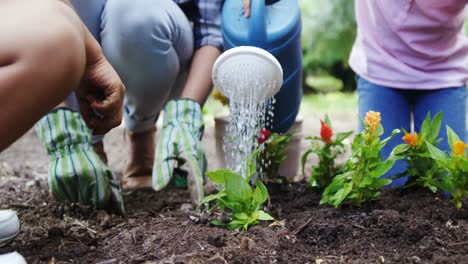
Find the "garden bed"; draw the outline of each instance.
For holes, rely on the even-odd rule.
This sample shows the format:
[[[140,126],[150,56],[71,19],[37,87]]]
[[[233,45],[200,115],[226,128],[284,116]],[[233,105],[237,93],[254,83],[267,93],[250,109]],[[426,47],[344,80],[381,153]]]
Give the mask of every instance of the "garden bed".
[[[15,249],[27,258],[29,263],[55,263],[78,263],[195,263],[383,263],[466,263],[468,256],[468,209],[466,205],[458,211],[445,199],[422,189],[413,191],[397,190],[384,191],[381,201],[365,205],[360,209],[344,206],[339,209],[318,205],[320,197],[318,193],[306,188],[304,184],[281,186],[269,186],[271,199],[269,212],[279,221],[269,228],[265,224],[251,228],[248,232],[240,233],[196,223],[191,218],[193,212],[187,209],[189,200],[188,193],[182,190],[168,190],[158,193],[147,191],[125,195],[129,218],[125,219],[102,212],[87,215],[86,208],[59,206],[48,194],[46,181],[28,174],[18,177],[3,178],[0,187],[0,208],[16,208],[22,223],[22,231],[16,240],[5,248],[0,249],[1,254]]]

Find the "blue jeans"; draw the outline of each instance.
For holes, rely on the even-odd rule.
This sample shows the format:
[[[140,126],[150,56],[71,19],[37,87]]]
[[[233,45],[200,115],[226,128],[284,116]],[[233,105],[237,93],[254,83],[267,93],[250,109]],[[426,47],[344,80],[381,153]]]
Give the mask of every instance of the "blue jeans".
[[[422,123],[428,112],[433,116],[439,111],[443,111],[443,117],[442,124],[439,136],[442,140],[438,147],[448,152],[450,148],[447,142],[446,131],[446,125],[450,126],[462,139],[467,137],[466,108],[467,90],[465,86],[432,90],[413,90],[397,89],[374,84],[361,77],[357,77],[358,92],[359,100],[359,117],[364,118],[366,112],[370,110],[377,111],[381,113],[383,127],[385,131],[382,139],[388,137],[395,128],[403,128],[410,132],[411,124],[411,113],[414,113],[414,124],[415,132],[419,132]],[[381,154],[383,158],[387,157],[395,146],[402,143],[402,134],[398,134],[384,147]],[[406,162],[402,160],[396,162],[394,166],[384,177],[390,177],[405,171],[406,167]],[[403,177],[393,181],[390,187],[403,185],[407,182],[407,177]],[[361,123],[358,130],[362,130]]]
[[[154,126],[160,112],[168,100],[176,98],[180,95],[187,76],[194,47],[193,30],[190,22],[178,5],[172,0],[71,0],[72,4],[92,35],[100,42],[104,54],[116,70],[126,87],[126,92],[124,108],[124,118],[126,128],[134,132],[145,131]],[[71,95],[68,100],[68,104],[77,108],[75,97]]]

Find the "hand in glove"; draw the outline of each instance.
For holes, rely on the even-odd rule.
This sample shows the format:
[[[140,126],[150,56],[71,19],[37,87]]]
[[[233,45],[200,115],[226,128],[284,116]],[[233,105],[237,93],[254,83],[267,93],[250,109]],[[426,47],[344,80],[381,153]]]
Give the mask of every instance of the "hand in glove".
[[[37,132],[47,151],[50,158],[48,182],[53,195],[58,201],[63,202],[67,201],[87,205],[91,205],[93,209],[98,209],[117,212],[124,215],[125,211],[120,188],[118,183],[109,169],[99,158],[93,150],[91,140],[91,133],[80,114],[69,109],[63,108],[57,108],[41,119],[36,125]]]
[[[187,99],[181,99],[168,102],[164,109],[164,121],[156,147],[155,159],[152,176],[152,185],[155,190],[160,190],[167,186],[171,179],[175,177],[179,178],[186,175],[192,202],[197,205],[204,196],[203,189],[206,166],[206,158],[200,142],[202,137],[204,128],[200,106],[197,102]]]

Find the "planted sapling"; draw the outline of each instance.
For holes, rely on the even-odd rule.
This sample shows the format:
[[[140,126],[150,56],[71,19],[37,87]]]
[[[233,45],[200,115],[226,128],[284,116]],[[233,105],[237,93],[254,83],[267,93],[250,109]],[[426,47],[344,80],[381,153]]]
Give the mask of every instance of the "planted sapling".
[[[426,141],[427,147],[432,159],[434,159],[447,173],[438,182],[438,187],[443,190],[451,194],[452,198],[451,201],[455,206],[458,209],[462,207],[463,200],[468,194],[468,161],[466,155],[466,149],[468,145],[460,139],[458,135],[449,127],[447,127],[447,136],[449,145],[451,149],[451,153],[448,156],[447,154],[430,143]]]
[[[247,174],[245,178],[238,174],[230,170],[225,169],[208,172],[207,176],[221,187],[220,191],[213,195],[207,196],[201,201],[201,205],[208,204],[213,201],[216,201],[215,205],[210,208],[210,212],[220,210],[222,215],[227,212],[227,219],[211,221],[215,225],[226,226],[230,229],[246,231],[248,228],[257,224],[261,221],[270,221],[275,219],[260,208],[268,199],[268,192],[264,184],[256,179],[254,188],[249,184],[250,178],[256,173],[256,168],[253,160],[250,160],[247,170]]]
[[[283,180],[278,177],[278,171],[280,166],[283,161],[287,159],[286,151],[289,143],[292,139],[294,132],[285,133],[285,134],[274,133],[270,133],[270,131],[264,128],[260,130],[258,137],[259,148],[254,152],[254,156],[256,157],[256,161],[260,169],[261,178],[266,181],[271,181],[280,182]]]
[[[380,137],[385,131],[380,123],[381,119],[379,112],[369,111],[362,123],[363,127],[363,131],[356,136],[352,143],[352,154],[345,167],[344,172],[336,176],[327,188],[324,190],[320,204],[329,204],[337,208],[343,201],[348,200],[356,206],[360,206],[364,202],[381,197],[379,189],[391,183],[392,179],[381,178],[387,171],[391,169],[397,157],[398,149],[394,149],[391,155],[385,161],[380,157],[381,151],[390,139],[400,132],[398,129],[393,130],[392,135],[381,141]]]
[[[398,175],[396,176],[403,176],[408,175],[409,179],[407,183],[407,188],[415,185],[429,188],[434,194],[437,190],[438,182],[443,176],[445,174],[442,168],[434,161],[429,152],[426,142],[427,142],[434,146],[438,145],[441,139],[437,139],[440,129],[442,118],[442,113],[438,112],[431,121],[429,112],[422,124],[419,134],[414,132],[410,133],[403,129],[405,134],[402,139],[406,142],[398,147],[401,149],[400,156],[405,159],[408,165],[406,170]]]
[[[335,165],[335,158],[339,155],[345,153],[345,147],[343,141],[353,133],[349,132],[338,133],[333,140],[333,132],[330,120],[327,115],[324,121],[320,119],[321,125],[320,137],[316,136],[307,137],[306,139],[311,141],[312,147],[305,152],[302,157],[302,172],[305,177],[305,165],[306,165],[308,156],[313,153],[317,155],[319,159],[317,166],[313,167],[312,174],[310,180],[311,186],[323,189],[327,187],[332,181],[334,176],[342,173],[343,167]]]

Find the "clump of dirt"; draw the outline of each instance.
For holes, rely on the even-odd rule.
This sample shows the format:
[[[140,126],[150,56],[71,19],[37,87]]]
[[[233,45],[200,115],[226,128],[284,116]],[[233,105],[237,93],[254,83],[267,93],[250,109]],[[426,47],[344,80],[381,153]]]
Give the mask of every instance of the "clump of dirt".
[[[53,259],[58,263],[284,263],[310,262],[333,263],[339,262],[352,263],[465,263],[468,258],[468,207],[457,210],[442,196],[435,195],[423,189],[409,190],[384,190],[381,200],[358,208],[347,206],[336,209],[326,206],[319,206],[320,194],[303,184],[286,184],[272,188],[268,210],[278,221],[268,227],[266,223],[252,228],[247,232],[236,232],[204,224],[198,224],[189,217],[194,215],[188,194],[186,190],[169,189],[161,192],[141,191],[125,194],[128,218],[92,211],[77,205],[59,205],[49,195],[46,181],[30,173],[24,174],[20,171],[8,171],[9,176],[0,175],[0,209],[11,208],[16,209],[22,222],[22,231],[16,240],[6,247],[0,249],[0,253],[16,250],[25,256],[29,263],[48,263]]]

